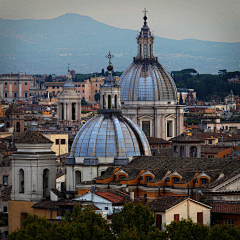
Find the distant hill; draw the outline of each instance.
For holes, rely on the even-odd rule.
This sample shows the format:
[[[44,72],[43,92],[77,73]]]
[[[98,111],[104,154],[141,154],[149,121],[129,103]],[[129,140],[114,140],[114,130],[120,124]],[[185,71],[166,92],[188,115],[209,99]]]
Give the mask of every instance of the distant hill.
[[[110,49],[114,56],[113,63],[115,71],[124,71],[131,62],[136,53],[137,48],[136,39],[137,32],[132,30],[122,29],[116,28],[96,21],[89,17],[76,14],[66,14],[57,18],[48,20],[10,20],[0,19],[0,73],[16,73],[20,71],[30,74],[66,74],[66,68],[68,63],[70,63],[70,68],[75,70],[78,73],[89,73],[90,70],[100,72],[102,68],[106,68],[108,63],[105,56]],[[158,56],[159,61],[168,71],[179,70],[186,68],[193,68],[202,73],[217,73],[219,69],[226,69],[229,71],[238,71],[240,68],[240,42],[236,43],[226,43],[203,41],[191,39],[183,40],[173,40],[162,38],[155,36],[155,56]],[[139,31],[143,23],[139,21]]]

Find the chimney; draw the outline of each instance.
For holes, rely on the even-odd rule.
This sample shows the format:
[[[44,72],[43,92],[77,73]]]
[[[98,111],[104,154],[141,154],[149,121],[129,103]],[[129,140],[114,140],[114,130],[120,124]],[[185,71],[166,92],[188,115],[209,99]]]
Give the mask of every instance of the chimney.
[[[133,202],[134,200],[134,193],[133,189],[131,189],[130,194],[130,198]]]

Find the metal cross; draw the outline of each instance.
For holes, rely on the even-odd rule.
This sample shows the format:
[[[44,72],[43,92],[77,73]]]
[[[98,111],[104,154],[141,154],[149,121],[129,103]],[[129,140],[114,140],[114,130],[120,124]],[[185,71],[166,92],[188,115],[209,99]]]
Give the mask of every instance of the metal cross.
[[[109,65],[113,64],[111,62],[111,59],[115,56],[111,54],[110,50],[109,49],[108,55],[104,56],[109,59]]]
[[[142,11],[144,14],[145,17],[148,11],[147,11],[145,7],[143,11]]]

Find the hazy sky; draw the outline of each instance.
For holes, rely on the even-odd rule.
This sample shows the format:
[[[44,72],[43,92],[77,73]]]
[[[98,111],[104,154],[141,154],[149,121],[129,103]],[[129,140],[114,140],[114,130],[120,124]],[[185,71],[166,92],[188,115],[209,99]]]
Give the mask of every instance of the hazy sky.
[[[143,9],[147,7],[148,13],[148,24],[151,30],[154,30],[155,35],[162,37],[173,39],[183,39],[192,38],[196,39],[223,42],[240,42],[240,0],[100,0],[9,0],[0,0],[0,18],[7,19],[48,19],[55,18],[66,13],[76,13],[89,16],[98,21],[117,27],[126,29],[139,30],[142,25]]]

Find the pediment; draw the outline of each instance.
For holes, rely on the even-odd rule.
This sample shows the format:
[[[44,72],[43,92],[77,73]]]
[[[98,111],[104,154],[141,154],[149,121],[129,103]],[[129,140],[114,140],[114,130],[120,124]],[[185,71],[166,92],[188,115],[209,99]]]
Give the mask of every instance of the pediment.
[[[155,118],[148,115],[144,115],[137,118],[140,120],[145,119],[153,120]]]
[[[166,121],[168,119],[176,119],[176,116],[171,114],[167,115],[165,117]]]

